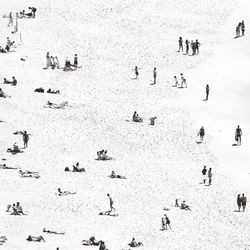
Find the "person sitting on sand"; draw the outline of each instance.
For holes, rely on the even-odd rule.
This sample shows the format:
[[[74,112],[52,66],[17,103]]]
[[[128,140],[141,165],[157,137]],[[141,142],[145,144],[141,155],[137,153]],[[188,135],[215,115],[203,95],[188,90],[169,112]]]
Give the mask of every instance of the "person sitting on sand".
[[[136,242],[134,237],[133,239],[132,237],[132,241],[128,244],[130,247],[138,247],[143,245],[142,242]]]
[[[139,116],[136,111],[135,111],[133,115],[132,121],[133,120],[135,122],[142,122],[142,120]]]
[[[184,200],[181,204],[180,209],[188,210],[192,211],[191,210],[188,205],[187,205],[185,201]]]
[[[0,87],[0,97],[6,98],[6,95]]]
[[[13,204],[12,208],[13,212],[12,211],[11,215],[19,215],[18,212],[16,205],[17,204]]]
[[[26,240],[29,241],[41,242],[41,241],[45,242],[44,238],[42,237],[44,236],[40,236],[42,235],[35,237],[37,236],[32,236],[30,234]]]
[[[66,57],[65,64],[65,65],[63,70],[66,71],[70,71],[75,70],[70,66],[72,66],[70,60],[67,58]]]
[[[107,155],[107,150],[100,150],[102,151],[98,151],[97,154],[98,157],[97,160],[110,160],[113,158],[108,156]]]
[[[79,163],[77,162],[75,167],[73,164],[73,172],[85,172],[85,169],[84,168],[80,168],[79,165]]]
[[[91,246],[97,246],[103,241],[96,241],[95,237],[93,236],[91,236],[89,240],[82,240],[82,245]]]
[[[157,117],[151,117],[150,120],[150,125],[155,125],[155,121]]]
[[[124,176],[118,175],[117,176],[113,170],[110,175],[107,177],[113,178],[126,179],[126,177]]]
[[[0,53],[7,53],[7,50],[0,46]]]
[[[99,250],[108,250],[106,247],[104,242],[102,240],[100,243]]]
[[[16,206],[18,214],[21,215],[19,214],[24,215],[25,215],[21,206],[19,202],[17,202]]]

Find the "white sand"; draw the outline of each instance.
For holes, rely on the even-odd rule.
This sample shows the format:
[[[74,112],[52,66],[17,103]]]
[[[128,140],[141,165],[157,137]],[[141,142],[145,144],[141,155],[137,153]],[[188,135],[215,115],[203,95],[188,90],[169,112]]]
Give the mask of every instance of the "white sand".
[[[250,131],[249,122],[248,99],[249,37],[248,33],[249,3],[245,0],[201,0],[170,0],[88,1],[72,0],[48,1],[0,0],[1,15],[33,5],[38,8],[36,20],[21,20],[19,24],[23,43],[17,46],[16,52],[0,56],[1,78],[16,76],[18,83],[17,87],[0,85],[11,98],[0,100],[0,119],[7,122],[0,123],[1,132],[0,145],[1,158],[6,158],[9,165],[40,172],[41,179],[20,178],[16,171],[0,170],[0,234],[7,236],[8,242],[0,248],[12,250],[31,249],[93,249],[81,245],[81,240],[94,236],[105,241],[109,250],[128,249],[127,244],[133,237],[144,243],[143,249],[243,249],[250,241],[249,231],[250,227],[249,210],[244,213],[235,213],[237,193],[244,193],[249,197],[249,148],[248,135]],[[62,64],[67,55],[71,60],[76,52],[79,56],[79,63],[84,67],[74,72],[43,70],[46,51],[58,56]],[[178,36],[201,41],[200,55],[193,57],[176,53]],[[28,149],[23,154],[12,156],[5,152],[15,142],[22,144],[21,137],[11,134],[18,130],[27,130],[31,135]],[[20,201],[28,216],[11,216],[5,212],[6,205]],[[112,194],[119,217],[98,216],[99,212],[108,209],[107,193]],[[201,185],[201,171],[204,164],[213,168],[213,182],[210,187]],[[173,74],[185,73],[189,89],[173,89]],[[0,25],[1,31],[0,44],[4,45],[7,36],[20,41],[19,33],[12,36],[7,28],[7,19],[1,19]],[[44,105],[48,100],[58,103],[67,100],[71,107],[61,110],[44,109]],[[235,27],[244,18],[246,25],[246,38],[233,39]],[[243,130],[242,147],[232,147],[235,127],[239,124]],[[95,161],[96,151],[104,148],[116,160],[108,162]],[[86,169],[86,173],[64,173],[64,168],[78,162]],[[165,212],[169,216],[173,231],[161,232],[161,217]],[[187,201],[193,211],[187,212],[173,207],[175,198]],[[61,95],[38,94],[33,92],[37,87],[60,89]],[[206,131],[205,142],[199,145],[195,144],[197,131],[203,125]],[[24,240],[29,235],[44,235],[46,243],[29,243]],[[74,196],[62,197],[54,195],[58,187],[78,193]],[[65,236],[59,236],[42,234],[42,227],[65,232]],[[144,123],[136,124],[129,122],[135,109],[144,119]],[[113,170],[119,174],[128,176],[126,180],[113,180],[106,177]],[[151,87],[153,67],[157,67],[159,83]],[[130,80],[134,77],[132,70],[136,64],[141,69],[139,81]],[[210,84],[211,92],[208,102],[203,102],[206,83]],[[148,126],[151,116],[157,116],[156,126]],[[29,57],[26,62],[19,61],[24,56]],[[164,207],[170,208],[168,212],[163,211]]]

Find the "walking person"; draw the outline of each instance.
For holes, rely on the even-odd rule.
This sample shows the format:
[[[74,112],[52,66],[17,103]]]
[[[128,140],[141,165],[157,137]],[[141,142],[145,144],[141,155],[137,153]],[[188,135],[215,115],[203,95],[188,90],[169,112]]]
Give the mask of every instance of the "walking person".
[[[8,27],[13,25],[13,21],[12,12],[10,12],[9,16],[9,20]]]
[[[206,86],[206,99],[204,100],[208,100],[208,99],[210,88],[208,84]]]
[[[182,37],[179,37],[178,44],[179,42],[179,48],[178,52],[182,51],[183,53],[183,41]]]
[[[176,76],[174,76],[175,85],[172,87],[179,87],[179,85],[178,80]]]
[[[139,75],[138,68],[136,65],[134,70],[133,70],[135,73],[135,79],[139,79],[138,78]]]
[[[199,137],[200,135],[200,143],[204,142],[203,141],[204,135],[205,135],[205,131],[203,127],[204,126],[202,126],[199,131],[198,134]]]
[[[164,214],[165,218],[166,231],[168,228],[168,226],[171,231],[170,221],[168,217],[167,218],[166,214]]]
[[[241,196],[239,193],[237,196],[237,200],[238,212],[240,212],[241,206]]]
[[[187,88],[186,80],[183,75],[183,73],[180,73],[181,79],[181,88],[183,88],[183,85],[184,83]]]
[[[111,213],[114,209],[115,212],[115,208],[113,206],[113,202],[114,204],[113,200],[109,194],[107,194],[108,198],[109,198],[110,206],[110,211]]]
[[[165,220],[162,216],[161,222],[162,226],[162,230],[165,230],[166,228]]]
[[[244,19],[241,23],[241,28],[242,36],[246,35],[245,34],[245,26]]]
[[[203,181],[204,185],[206,181],[206,176],[207,170],[205,165],[204,168],[202,169]]]
[[[235,133],[235,140],[237,141],[237,145],[241,145],[242,130],[241,129],[239,125],[238,126]]]
[[[210,168],[209,167],[208,175],[209,185],[211,185],[212,179],[212,175],[213,175],[211,171],[213,170]]]
[[[152,84],[156,84],[156,80],[157,74],[156,67],[154,67],[153,74],[154,83]]]
[[[187,40],[185,41],[186,47],[186,55],[190,54],[189,53],[189,45],[191,43]]]
[[[243,209],[243,213],[245,211],[247,199],[244,194],[243,192],[241,199],[241,204]]]
[[[236,30],[236,37],[237,39],[240,35],[240,27],[241,26],[237,25]]]

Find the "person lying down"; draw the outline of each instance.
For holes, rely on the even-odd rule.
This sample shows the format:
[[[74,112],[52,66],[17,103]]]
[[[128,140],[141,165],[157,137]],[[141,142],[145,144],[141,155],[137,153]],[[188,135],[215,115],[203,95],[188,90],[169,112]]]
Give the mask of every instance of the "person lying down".
[[[76,192],[64,191],[62,191],[59,187],[57,191],[59,192],[57,194],[60,196],[72,195],[76,194]]]
[[[110,175],[108,177],[112,178],[125,179],[127,178],[124,176],[118,175],[117,176],[113,170]]]
[[[41,242],[41,241],[45,242],[44,238],[42,237],[44,236],[39,235],[41,236],[33,236],[29,235],[26,240],[29,241],[37,242]]]

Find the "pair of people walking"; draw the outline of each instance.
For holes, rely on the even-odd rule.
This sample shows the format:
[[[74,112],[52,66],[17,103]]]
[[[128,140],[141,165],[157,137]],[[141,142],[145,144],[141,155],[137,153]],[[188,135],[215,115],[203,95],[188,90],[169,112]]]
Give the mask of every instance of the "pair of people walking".
[[[162,221],[161,219],[162,225],[162,230],[167,230],[169,228],[171,231],[170,220],[165,213],[163,218],[162,216]]]
[[[203,180],[203,184],[205,184],[208,176],[208,185],[211,185],[212,181],[212,176],[213,176],[212,172],[212,168],[209,168],[208,172],[206,166],[204,166],[204,168],[202,170]]]
[[[246,206],[247,198],[244,194],[243,192],[242,197],[239,193],[237,197],[238,212],[240,212],[241,206],[242,208],[244,213]]]
[[[175,85],[172,86],[174,87],[183,88],[184,84],[187,89],[187,85],[186,80],[183,74],[184,73],[180,73],[181,80],[179,85],[179,83],[177,77],[178,76],[174,76]]]

